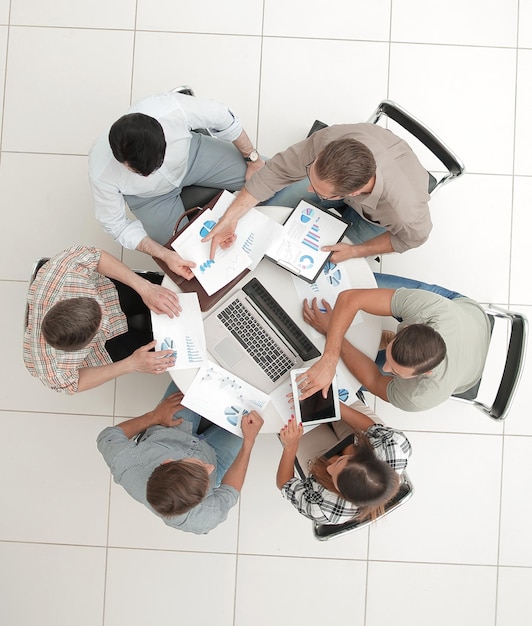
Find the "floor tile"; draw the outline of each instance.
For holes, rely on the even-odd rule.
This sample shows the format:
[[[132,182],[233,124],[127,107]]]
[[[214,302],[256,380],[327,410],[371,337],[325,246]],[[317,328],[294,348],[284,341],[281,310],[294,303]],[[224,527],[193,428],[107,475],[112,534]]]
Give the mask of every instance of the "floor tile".
[[[0,384],[1,391],[0,395],[1,409],[15,411],[32,411],[52,413],[61,413],[73,416],[79,414],[112,416],[113,412],[114,392],[114,380],[97,388],[77,394],[70,395],[53,391],[29,374],[23,363],[23,337],[27,283],[0,281],[0,301],[12,303],[10,307],[6,307],[3,313],[4,327],[12,330],[4,334],[3,343],[3,350],[0,356],[1,370],[9,373],[9,377],[3,377]]]
[[[352,561],[341,561],[305,558],[306,559],[266,557],[240,556],[238,560],[235,618],[235,626],[286,624],[295,623],[316,626],[330,622],[332,616],[343,623],[363,624],[364,617],[365,597],[366,563]]]
[[[530,144],[532,140],[532,122],[530,118],[530,111],[532,104],[532,86],[529,79],[532,71],[532,50],[519,50],[518,57],[518,66],[516,100],[515,156],[515,173],[519,175],[532,176],[532,158],[530,154]],[[532,19],[532,9],[531,11],[531,21]]]
[[[10,24],[16,25],[51,26],[93,28],[134,28],[135,22],[135,0],[116,0],[112,3],[107,3],[103,0],[96,0],[90,3],[76,2],[69,2],[69,0],[12,0]]]
[[[255,444],[241,499],[239,533],[239,553],[289,556],[344,559],[365,559],[367,554],[368,529],[363,529],[333,541],[319,542],[313,537],[312,522],[300,514],[282,495],[275,483],[278,464],[281,456],[281,446],[276,435],[264,435],[259,436]]]
[[[141,415],[153,409],[160,401],[171,382],[170,374],[166,373],[159,375],[153,375],[141,373],[134,373],[121,377],[116,381],[116,392],[115,415],[123,417],[133,417]]]
[[[504,176],[483,176],[467,174],[439,190],[430,203],[433,229],[426,244],[401,255],[396,254],[384,255],[382,262],[383,272],[412,278],[441,285],[484,303],[504,303],[508,301],[510,260],[512,193],[512,178]],[[497,254],[493,254],[493,248],[485,242],[497,240]]]
[[[458,0],[452,0],[435,12],[435,7],[420,0],[402,0],[393,3],[391,37],[393,41],[471,45],[476,46],[515,46],[517,41],[518,0],[511,0],[503,5],[495,0],[470,0],[465,3]]]
[[[198,552],[235,553],[237,546],[238,520],[238,503],[230,512],[227,520],[205,535],[196,535],[192,533],[180,531],[167,526],[162,520],[143,505],[134,500],[123,488],[113,483],[111,488],[109,530],[109,546],[123,548],[136,548],[190,552]],[[104,464],[103,458],[100,463]]]
[[[388,517],[389,524],[378,524],[372,527],[370,534],[369,555],[370,560],[384,560],[495,565],[497,561],[502,445],[502,436],[419,433],[406,433],[414,449],[407,470],[414,487],[414,495],[407,503]]]
[[[214,554],[209,555],[139,550],[120,550],[110,549],[109,553],[106,585],[105,626],[144,626],[148,624],[167,624],[184,623],[192,625],[215,624],[222,626],[233,625],[234,587],[236,565],[234,556]]]
[[[530,620],[529,601],[529,595],[523,591],[532,588],[532,568],[518,568],[500,567],[498,574],[497,607],[497,626],[528,626]]]
[[[260,123],[259,143],[261,152],[270,156],[305,138],[314,121],[318,119],[328,124],[365,122],[381,100],[386,97],[388,72],[388,45],[384,43],[302,39],[269,38],[264,40],[261,78]],[[335,97],[334,85],[341,85],[341,97]],[[356,80],[346,82],[345,76],[357,76]],[[297,80],[294,80],[294,67],[297,67]],[[368,58],[372,60],[370,65],[366,62]]]
[[[106,127],[129,103],[131,78],[133,33],[122,31],[19,27],[10,27],[7,81],[4,120],[3,149],[11,151],[87,154],[90,145]]]
[[[170,0],[139,0],[137,11],[137,28],[141,30],[176,31],[185,32],[247,34],[259,35],[261,31],[262,15],[262,3],[250,3],[245,0],[234,0],[231,5],[231,11],[215,0],[204,0],[200,3],[189,5],[183,11],[183,6]]]
[[[532,227],[532,217],[530,213],[530,204],[532,200],[532,177],[514,177],[514,205],[512,217],[512,245],[510,291],[510,301],[515,304],[522,305],[532,305],[532,290],[530,286],[530,268],[532,264],[532,251],[527,233]]]
[[[10,567],[3,567],[0,573],[0,593],[3,623],[11,625],[50,624],[57,626],[93,626],[101,624],[104,600],[105,560],[105,549],[70,546],[5,543],[0,543],[0,557],[2,562]]]
[[[134,63],[133,100],[135,100],[182,85],[190,85],[198,97],[217,100],[226,104],[239,116],[252,141],[256,139],[261,46],[259,38],[223,35],[206,35],[139,32],[136,36]],[[228,68],[238,67],[238,80],[228,80]],[[193,64],[187,62],[191,50],[198,50]]]
[[[389,36],[390,2],[386,0],[380,0],[371,3],[367,3],[360,0],[333,0],[328,3],[315,3],[310,5],[304,0],[298,0],[287,3],[280,0],[269,0],[265,3],[264,26],[264,36],[300,37],[353,40],[387,40]],[[334,15],[334,19],[330,19],[330,15]]]
[[[3,111],[4,93],[6,62],[7,45],[8,37],[8,26],[0,26],[0,99],[0,114],[1,116]],[[1,14],[1,4],[0,6],[0,16]],[[2,21],[0,18],[0,22]]]
[[[433,626],[466,626],[495,623],[496,568],[452,565],[440,565],[396,563],[370,563],[368,573],[368,588],[366,626],[380,626],[387,623],[392,623],[396,626],[420,625],[429,623]]]
[[[532,453],[532,437],[506,436],[504,444],[503,486],[502,494],[501,517],[500,564],[532,567],[532,544],[529,540],[529,530],[532,523],[532,504],[530,498],[523,493],[523,486],[528,484],[532,478],[529,460]]]
[[[512,49],[424,45],[392,44],[390,55],[390,72],[389,95],[431,128],[462,158],[469,173],[512,174],[513,154],[516,53]],[[487,140],[491,146],[497,146],[496,150],[486,149]],[[427,81],[431,82],[434,88],[426,89]],[[477,105],[488,101],[490,106]]]
[[[16,206],[18,210],[6,211],[3,220],[3,227],[10,233],[24,233],[24,246],[18,237],[7,238],[0,252],[0,277],[4,279],[28,281],[35,261],[40,258],[52,256],[69,247],[82,244],[91,245],[102,248],[118,257],[121,249],[104,231],[95,218],[92,200],[87,181],[87,157],[59,155],[15,154],[5,153],[2,158],[2,167],[0,171],[0,193],[6,206]],[[20,190],[29,187],[39,190],[35,197],[32,192],[23,194]],[[15,256],[18,262],[11,262]]]
[[[0,24],[8,25],[7,24],[9,23],[10,1],[12,0],[0,0]]]
[[[11,480],[3,482],[3,499],[10,502],[0,518],[0,537],[13,541],[47,542],[92,545],[105,545],[107,531],[109,488],[109,474],[100,462],[95,441],[100,430],[111,424],[110,418],[69,415],[0,412],[0,423],[2,432],[0,464],[4,476],[11,475]]]

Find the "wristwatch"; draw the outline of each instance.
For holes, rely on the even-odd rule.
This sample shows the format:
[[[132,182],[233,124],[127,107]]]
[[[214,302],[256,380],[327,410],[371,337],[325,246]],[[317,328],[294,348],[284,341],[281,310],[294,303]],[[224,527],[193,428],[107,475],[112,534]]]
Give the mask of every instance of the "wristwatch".
[[[254,149],[247,157],[243,157],[246,162],[255,162],[259,159],[259,155],[257,151],[257,150]]]

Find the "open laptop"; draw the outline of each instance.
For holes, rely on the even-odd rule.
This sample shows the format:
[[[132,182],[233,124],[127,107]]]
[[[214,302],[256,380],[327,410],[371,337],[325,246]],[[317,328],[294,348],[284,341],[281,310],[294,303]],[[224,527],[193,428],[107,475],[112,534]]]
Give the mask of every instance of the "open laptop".
[[[292,368],[301,366],[303,362],[317,357],[322,354],[293,320],[257,279],[253,278],[237,292],[214,310],[204,321],[205,334],[208,350],[224,368],[266,393],[270,392],[284,381]]]

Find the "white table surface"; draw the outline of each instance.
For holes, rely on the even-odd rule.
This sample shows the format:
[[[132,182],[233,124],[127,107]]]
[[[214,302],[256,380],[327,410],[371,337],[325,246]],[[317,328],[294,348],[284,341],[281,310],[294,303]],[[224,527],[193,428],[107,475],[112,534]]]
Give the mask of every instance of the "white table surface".
[[[255,276],[259,280],[319,349],[322,351],[325,344],[325,336],[314,337],[312,328],[304,322],[302,314],[302,305],[293,283],[292,274],[264,258],[255,270],[247,274],[241,283],[235,287],[221,300],[213,308],[217,307]],[[376,357],[382,329],[382,317],[365,314],[363,323],[353,324],[345,335],[349,341],[372,359]],[[366,259],[350,259],[339,265],[347,272],[353,288],[375,288],[377,283]],[[278,433],[284,422],[271,401],[262,413],[264,425],[260,433]],[[186,393],[199,370],[197,367],[184,370],[174,370],[169,372],[179,389]],[[256,208],[281,223],[285,221],[292,208],[270,206]],[[169,277],[165,275],[162,285],[180,294],[179,289]],[[209,359],[216,363],[214,356],[209,352]],[[204,318],[211,313],[212,309],[202,314]],[[304,363],[308,367],[318,359]],[[360,388],[360,383],[354,379],[355,387]],[[222,416],[219,424],[223,426]]]

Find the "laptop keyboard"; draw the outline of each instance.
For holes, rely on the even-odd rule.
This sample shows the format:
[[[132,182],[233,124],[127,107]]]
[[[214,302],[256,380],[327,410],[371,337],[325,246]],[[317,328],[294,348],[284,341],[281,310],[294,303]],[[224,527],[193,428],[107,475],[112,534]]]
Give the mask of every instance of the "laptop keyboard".
[[[220,320],[274,383],[287,372],[294,367],[295,361],[283,352],[272,337],[266,332],[240,301],[236,299],[223,309],[217,316]]]

